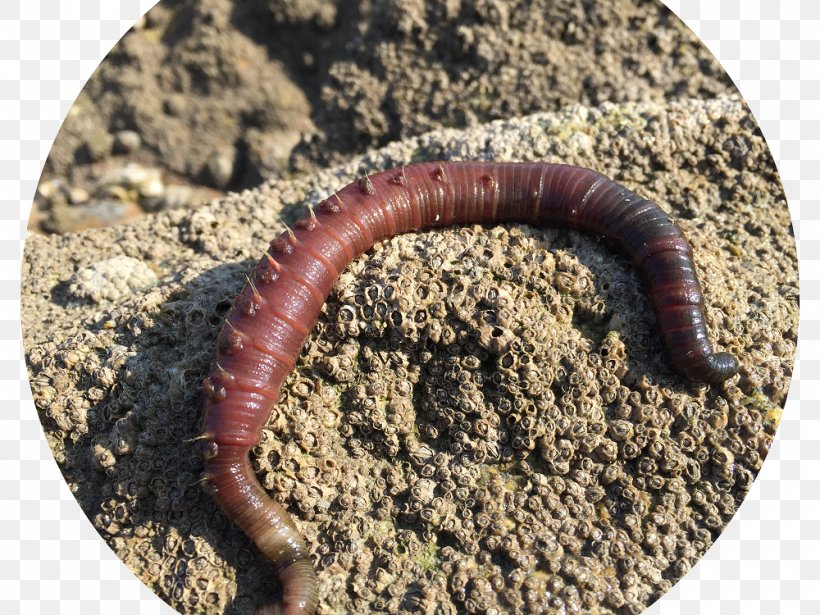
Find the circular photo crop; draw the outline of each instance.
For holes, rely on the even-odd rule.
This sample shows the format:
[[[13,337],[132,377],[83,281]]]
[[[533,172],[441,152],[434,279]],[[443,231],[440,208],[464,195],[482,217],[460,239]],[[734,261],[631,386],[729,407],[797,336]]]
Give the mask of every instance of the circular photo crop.
[[[658,0],[164,0],[148,12],[111,51],[88,82],[60,130],[39,183],[24,253],[22,299],[24,344],[34,400],[49,445],[79,505],[112,550],[149,588],[180,613],[639,614],[668,591],[706,553],[741,505],[769,451],[787,395],[796,351],[799,294],[795,243],[784,194],[771,154],[750,111],[717,61],[687,28]]]

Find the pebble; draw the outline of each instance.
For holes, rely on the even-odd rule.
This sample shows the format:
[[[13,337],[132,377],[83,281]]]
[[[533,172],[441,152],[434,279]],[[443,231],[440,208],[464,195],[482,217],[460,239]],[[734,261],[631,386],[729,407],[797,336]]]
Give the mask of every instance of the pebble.
[[[42,224],[44,231],[55,233],[72,233],[91,228],[100,228],[130,221],[140,216],[142,212],[139,206],[134,203],[108,199],[90,201],[86,203],[68,206],[58,203],[53,205],[46,220]]]
[[[88,135],[83,145],[83,148],[89,159],[94,162],[102,160],[111,153],[114,141],[114,137],[108,132],[100,130],[101,131],[95,131]]]
[[[204,189],[200,189],[185,185],[170,184],[164,187],[164,191],[160,194],[154,197],[148,197],[141,199],[140,204],[143,209],[148,212],[153,212],[171,209],[185,208],[203,204],[218,196],[218,192]]]
[[[163,194],[166,188],[158,174],[149,178],[138,186],[138,190],[140,197],[149,198],[157,197]]]
[[[49,204],[56,202],[66,202],[70,189],[66,182],[59,178],[49,180],[41,182],[37,187],[36,196],[38,199],[44,201]]]
[[[252,129],[246,132],[245,139],[247,150],[248,166],[254,169],[259,177],[269,177],[287,168],[293,149],[302,141],[302,132],[295,130],[263,131]]]
[[[121,153],[130,153],[137,150],[141,147],[141,137],[136,131],[128,130],[122,130],[115,133],[114,147],[116,152]]]
[[[136,292],[142,292],[154,286],[158,281],[157,275],[143,261],[127,256],[117,256],[80,269],[70,278],[68,293],[77,299],[89,301],[99,304],[110,301],[114,302],[125,299]]]
[[[82,188],[78,187],[71,187],[68,191],[68,197],[69,201],[72,205],[83,204],[89,201],[90,197],[88,191]]]
[[[128,188],[136,188],[154,181],[161,177],[161,173],[159,169],[144,167],[135,163],[130,163],[122,167],[113,169],[102,176],[97,185],[101,187],[115,185],[122,186]]]
[[[219,191],[209,188],[177,184],[165,185],[160,169],[130,163],[108,170],[91,190],[70,186],[65,179],[57,178],[42,182],[37,186],[36,200],[42,220],[37,223],[37,227],[48,232],[62,233],[75,232],[88,228],[95,228],[117,224],[131,220],[145,212],[155,212],[204,204],[221,195]],[[216,162],[217,167],[225,162],[220,160]]]
[[[211,153],[206,164],[208,174],[214,185],[219,188],[225,189],[230,182],[234,174],[236,159],[237,157],[235,148],[226,149],[228,148]]]

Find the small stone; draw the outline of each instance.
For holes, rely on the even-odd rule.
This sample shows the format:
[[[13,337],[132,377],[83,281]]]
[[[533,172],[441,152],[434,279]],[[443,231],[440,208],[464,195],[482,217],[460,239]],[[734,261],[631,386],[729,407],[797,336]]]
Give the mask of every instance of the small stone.
[[[209,157],[206,164],[207,172],[214,185],[219,188],[226,188],[229,184],[234,174],[237,156],[235,148],[231,148],[213,152]]]
[[[212,189],[198,187],[194,187],[182,184],[172,184],[165,186],[163,193],[155,197],[140,199],[140,205],[145,211],[152,212],[175,209],[189,209],[198,205],[204,204],[222,195],[221,193]]]
[[[141,136],[136,131],[128,130],[122,130],[115,133],[114,146],[115,151],[119,153],[130,153],[140,148],[141,146]]]
[[[78,187],[71,187],[68,192],[68,196],[69,202],[73,205],[81,204],[85,203],[89,201],[90,197],[89,193],[85,189]]]
[[[284,130],[269,132],[252,129],[245,134],[245,141],[247,145],[247,151],[248,165],[251,171],[260,177],[269,177],[287,167],[292,151],[300,141],[302,137],[301,132],[294,130]]]
[[[61,234],[77,232],[85,229],[105,227],[130,221],[138,217],[141,213],[140,209],[135,203],[119,200],[101,199],[75,205],[56,204],[52,207],[47,218],[42,221],[42,228],[48,232]]]
[[[94,162],[102,160],[111,153],[114,141],[114,137],[109,133],[102,130],[92,132],[83,143],[83,150],[90,160]]]
[[[164,184],[158,176],[152,176],[138,186],[138,190],[140,197],[151,198],[156,198],[163,194],[165,190]]]
[[[69,282],[69,294],[77,299],[90,301],[97,304],[109,301],[119,301],[137,292],[142,292],[154,286],[158,281],[156,274],[143,262],[137,259],[125,256],[118,256],[83,268],[76,272]]]
[[[165,192],[162,196],[163,205],[162,209],[173,209],[188,208],[203,204],[219,196],[219,192],[205,188],[196,188],[179,184],[173,184],[165,187]]]
[[[123,186],[129,188],[137,188],[142,185],[149,183],[160,177],[160,170],[153,168],[144,167],[135,163],[130,163],[122,167],[116,168],[103,175],[98,182],[100,187],[114,185]]]
[[[62,179],[57,178],[45,181],[44,181],[39,184],[37,188],[37,196],[47,201],[52,201],[61,198],[66,194],[67,188],[66,184]]]
[[[201,201],[197,200],[197,192],[192,187],[185,185],[167,185],[163,198],[163,209],[181,208],[199,202],[206,202],[208,198]]]

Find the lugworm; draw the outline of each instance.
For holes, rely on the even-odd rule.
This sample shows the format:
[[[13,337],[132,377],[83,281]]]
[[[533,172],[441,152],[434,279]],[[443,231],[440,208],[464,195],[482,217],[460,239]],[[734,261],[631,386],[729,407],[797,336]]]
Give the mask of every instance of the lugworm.
[[[512,222],[555,225],[611,237],[631,256],[645,283],[670,364],[685,378],[709,383],[722,381],[738,372],[738,361],[729,353],[714,353],[706,331],[701,288],[696,275],[691,246],[673,220],[660,207],[594,171],[580,167],[543,163],[436,162],[412,165],[367,176],[340,190],[272,242],[235,301],[218,338],[216,367],[202,383],[206,401],[201,438],[204,442],[205,482],[220,507],[274,563],[283,588],[281,601],[269,610],[290,615],[314,613],[318,604],[318,583],[307,546],[287,512],[262,489],[249,463],[249,450],[259,442],[262,429],[279,398],[281,385],[296,363],[298,354],[339,274],[352,260],[382,239],[412,230],[456,224]]]

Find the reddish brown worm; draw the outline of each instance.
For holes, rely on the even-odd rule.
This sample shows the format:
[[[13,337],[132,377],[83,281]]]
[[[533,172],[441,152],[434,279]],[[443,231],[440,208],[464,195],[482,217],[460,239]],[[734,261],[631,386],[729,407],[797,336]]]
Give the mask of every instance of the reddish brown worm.
[[[289,514],[262,489],[249,463],[249,450],[259,442],[261,432],[279,398],[281,385],[296,363],[298,355],[338,275],[352,260],[382,239],[412,230],[465,223],[521,222],[536,225],[554,225],[612,237],[631,256],[647,288],[669,362],[683,377],[700,382],[719,382],[737,373],[739,364],[730,353],[714,353],[706,331],[702,294],[689,245],[681,230],[660,207],[598,173],[581,167],[542,163],[439,162],[412,165],[367,176],[340,190],[281,236],[273,240],[236,299],[218,338],[216,367],[202,383],[206,401],[201,438],[204,442],[205,481],[221,509],[243,530],[274,563],[282,586],[282,600],[267,610],[292,615],[314,613],[318,603],[318,584],[308,549]]]

